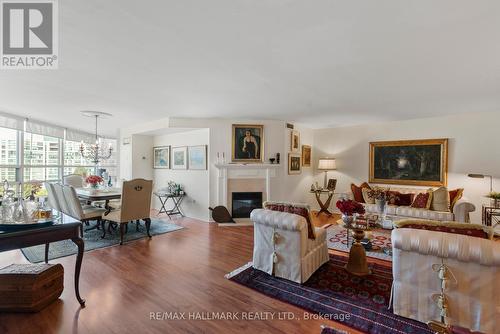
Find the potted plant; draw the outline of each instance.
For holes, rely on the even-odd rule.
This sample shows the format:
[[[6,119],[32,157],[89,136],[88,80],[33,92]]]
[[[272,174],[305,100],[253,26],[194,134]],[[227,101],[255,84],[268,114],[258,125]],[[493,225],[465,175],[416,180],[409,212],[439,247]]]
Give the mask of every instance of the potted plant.
[[[101,183],[103,182],[103,178],[97,175],[89,175],[85,180],[92,190],[92,192],[96,192],[100,184]]]
[[[338,201],[337,200],[336,207],[339,209],[342,214],[342,219],[345,225],[351,225],[354,221],[354,214],[364,215],[365,211],[363,205],[359,203],[349,199],[342,199]]]
[[[385,209],[388,202],[394,202],[397,197],[394,193],[391,192],[386,189],[380,188],[373,188],[368,191],[368,196],[374,200],[377,207],[377,211],[381,214],[385,214]]]
[[[496,207],[494,208],[499,208],[500,206],[500,192],[490,192],[487,196],[491,201],[491,206]]]

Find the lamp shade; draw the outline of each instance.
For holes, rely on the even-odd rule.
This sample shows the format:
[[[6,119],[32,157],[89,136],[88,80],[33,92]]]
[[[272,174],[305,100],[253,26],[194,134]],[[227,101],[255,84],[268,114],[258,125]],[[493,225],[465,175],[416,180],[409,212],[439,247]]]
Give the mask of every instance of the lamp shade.
[[[318,170],[335,170],[336,168],[336,162],[334,158],[320,158],[318,164]]]

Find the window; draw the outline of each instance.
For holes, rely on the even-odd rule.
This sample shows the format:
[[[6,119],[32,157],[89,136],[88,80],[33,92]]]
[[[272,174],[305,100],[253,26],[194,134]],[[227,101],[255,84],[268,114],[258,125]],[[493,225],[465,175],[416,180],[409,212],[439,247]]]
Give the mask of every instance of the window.
[[[93,163],[81,157],[80,150],[80,140],[94,142],[94,136],[74,130],[67,130],[49,124],[26,120],[12,115],[5,114],[0,112],[0,196],[3,191],[2,182],[8,180],[13,190],[22,191],[26,197],[33,189],[38,196],[46,194],[43,184],[44,181],[61,181],[64,175],[72,174],[89,175],[95,172]],[[107,148],[110,143],[113,148],[112,158],[104,161],[97,169],[105,169],[115,183],[117,174],[117,141],[113,139],[100,139],[99,144]]]
[[[18,179],[19,167],[18,146],[18,131],[12,129],[4,128],[0,128],[0,183],[3,183],[3,180],[7,180],[11,184],[16,182]],[[3,193],[3,187],[0,187],[0,192]]]

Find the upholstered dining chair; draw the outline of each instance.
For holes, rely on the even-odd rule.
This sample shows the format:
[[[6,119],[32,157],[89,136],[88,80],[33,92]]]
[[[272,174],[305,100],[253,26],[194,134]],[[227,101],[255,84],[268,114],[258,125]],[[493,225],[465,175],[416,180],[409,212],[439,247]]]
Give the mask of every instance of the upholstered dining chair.
[[[56,194],[55,189],[53,184],[49,182],[45,182],[45,187],[47,191],[47,204],[48,204],[50,208],[54,209],[59,212],[62,212],[61,208],[59,204],[59,201]]]
[[[70,185],[76,188],[82,188],[84,185],[84,179],[82,175],[74,174],[70,174],[63,177],[63,184],[66,185]]]
[[[83,223],[88,223],[89,221],[96,220],[97,222],[97,226],[102,225],[102,216],[106,210],[102,208],[90,206],[82,206],[74,187],[69,185],[64,186],[59,184],[55,184],[54,187],[60,190],[56,190],[56,194],[60,193],[64,196],[58,196],[63,212],[71,217],[80,221]],[[83,226],[82,224],[81,233],[83,236]]]
[[[123,182],[121,201],[121,209],[113,211],[102,217],[107,221],[119,224],[120,226],[120,245],[122,245],[125,231],[127,228],[129,222],[143,220],[145,223],[147,236],[151,239],[150,230],[151,221],[150,216],[151,200],[153,184],[152,180],[138,179],[135,179]],[[103,225],[103,239],[105,236],[106,231]]]

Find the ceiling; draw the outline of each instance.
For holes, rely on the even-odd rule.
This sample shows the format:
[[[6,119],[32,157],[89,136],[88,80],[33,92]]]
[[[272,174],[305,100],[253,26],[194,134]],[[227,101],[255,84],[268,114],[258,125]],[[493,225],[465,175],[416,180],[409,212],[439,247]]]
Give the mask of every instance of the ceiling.
[[[303,123],[315,127],[329,127],[461,113],[500,110],[500,1],[440,0],[379,0],[375,1],[297,0],[167,0],[133,1],[59,0],[60,49],[59,70],[0,71],[0,110],[92,131],[93,125],[80,114],[79,110],[97,110],[112,113],[115,117],[101,121],[100,128],[109,134],[118,128],[170,116],[195,117],[232,117],[279,119]]]

